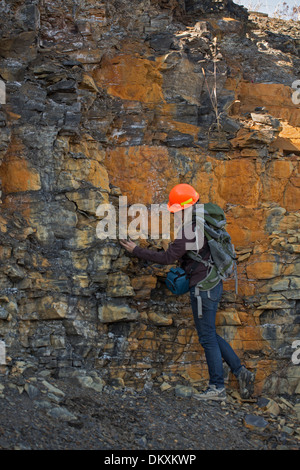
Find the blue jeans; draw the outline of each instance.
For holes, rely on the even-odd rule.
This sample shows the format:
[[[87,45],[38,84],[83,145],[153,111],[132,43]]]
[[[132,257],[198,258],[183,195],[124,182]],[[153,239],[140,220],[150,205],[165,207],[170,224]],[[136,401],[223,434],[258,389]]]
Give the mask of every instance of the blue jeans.
[[[210,378],[209,385],[215,385],[217,388],[224,387],[224,375],[222,358],[228,364],[233,374],[237,376],[242,366],[240,360],[229,344],[222,338],[216,332],[215,320],[219,302],[223,291],[223,284],[221,280],[219,284],[209,291],[201,291],[200,295],[202,299],[202,315],[199,319],[198,315],[197,300],[195,296],[195,286],[190,289],[191,304],[195,323],[200,343],[204,349]]]

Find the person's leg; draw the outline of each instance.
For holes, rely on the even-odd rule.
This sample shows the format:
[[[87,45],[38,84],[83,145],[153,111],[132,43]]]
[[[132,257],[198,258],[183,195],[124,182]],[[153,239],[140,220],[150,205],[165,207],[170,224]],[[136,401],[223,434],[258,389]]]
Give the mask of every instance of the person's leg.
[[[218,343],[221,353],[222,357],[224,360],[228,365],[235,376],[238,376],[239,372],[241,371],[242,367],[241,361],[228,342],[221,337],[222,336],[217,335],[217,339]]]
[[[222,357],[229,366],[232,372],[236,377],[239,383],[240,393],[241,397],[245,399],[250,397],[253,393],[254,387],[255,374],[251,372],[243,365],[242,365],[240,360],[234,351],[228,343],[221,337],[217,335],[218,342],[220,349]]]
[[[198,316],[198,307],[197,300],[195,296],[195,288],[191,288],[190,293],[193,315],[200,343],[204,349],[210,377],[209,385],[219,389],[224,388],[224,379],[222,358],[228,364],[232,372],[237,378],[239,383],[241,396],[247,399],[253,392],[254,374],[249,371],[242,365],[240,360],[230,345],[220,336],[216,332],[215,321],[218,305],[222,295],[223,287],[222,281],[215,287],[209,293],[205,291],[200,291],[202,306],[202,315]]]
[[[201,291],[200,293],[202,304],[202,312],[199,316],[197,299],[195,295],[195,290],[193,287],[190,292],[192,309],[194,318],[194,320],[200,343],[204,349],[210,378],[209,384],[220,388],[224,388],[224,379],[222,357],[221,350],[216,332],[215,321],[218,304],[222,294],[222,281],[216,287],[211,290],[209,296],[207,291]],[[221,346],[225,349],[224,345]]]

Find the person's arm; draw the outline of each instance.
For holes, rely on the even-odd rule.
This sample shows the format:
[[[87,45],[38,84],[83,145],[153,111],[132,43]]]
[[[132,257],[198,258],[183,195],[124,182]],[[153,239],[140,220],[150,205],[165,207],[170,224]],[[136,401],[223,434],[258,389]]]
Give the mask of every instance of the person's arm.
[[[172,243],[171,243],[166,251],[157,252],[137,246],[134,242],[125,240],[120,241],[121,245],[128,251],[132,253],[139,258],[157,263],[163,265],[174,264],[175,261],[180,259],[185,254],[186,250],[186,240],[183,238],[178,238]]]

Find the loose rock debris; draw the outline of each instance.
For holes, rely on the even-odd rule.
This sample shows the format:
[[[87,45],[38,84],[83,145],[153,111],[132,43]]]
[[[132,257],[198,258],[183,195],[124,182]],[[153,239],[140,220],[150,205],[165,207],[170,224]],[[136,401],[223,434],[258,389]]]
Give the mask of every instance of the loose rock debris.
[[[37,375],[25,379],[0,377],[0,450],[101,450],[105,451],[152,450],[280,450],[299,450],[300,444],[299,405],[283,397],[274,399],[264,398],[256,398],[249,402],[242,402],[237,391],[228,390],[226,402],[200,402],[193,398],[194,387],[179,386],[162,389],[154,385],[141,393],[129,388],[121,388],[103,385],[87,375],[83,381],[76,378],[54,379]]]

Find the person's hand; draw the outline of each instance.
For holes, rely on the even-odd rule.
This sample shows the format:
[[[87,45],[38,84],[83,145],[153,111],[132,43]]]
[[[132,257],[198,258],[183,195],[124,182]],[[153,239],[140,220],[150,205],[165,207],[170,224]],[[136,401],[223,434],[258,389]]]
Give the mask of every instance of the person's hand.
[[[133,241],[129,240],[120,240],[120,244],[129,252],[132,253],[135,247],[137,246]]]

